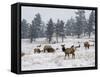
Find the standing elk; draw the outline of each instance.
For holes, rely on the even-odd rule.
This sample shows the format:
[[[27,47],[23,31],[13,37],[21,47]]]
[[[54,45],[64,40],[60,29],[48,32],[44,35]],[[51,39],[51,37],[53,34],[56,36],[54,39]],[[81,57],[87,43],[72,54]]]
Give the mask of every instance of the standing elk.
[[[90,45],[89,42],[85,41],[87,42],[84,42],[84,47],[89,49]]]
[[[75,51],[77,47],[73,47],[75,46],[73,45],[69,48],[65,48],[65,45],[60,45],[62,46],[62,50],[65,54],[65,60],[66,58],[67,54],[69,59],[69,54],[72,54],[72,58],[75,58]],[[78,47],[80,47],[79,45]]]
[[[85,43],[84,41],[84,47],[89,49],[91,47],[89,46],[94,46],[94,44],[92,45],[88,44],[90,43],[86,41]]]

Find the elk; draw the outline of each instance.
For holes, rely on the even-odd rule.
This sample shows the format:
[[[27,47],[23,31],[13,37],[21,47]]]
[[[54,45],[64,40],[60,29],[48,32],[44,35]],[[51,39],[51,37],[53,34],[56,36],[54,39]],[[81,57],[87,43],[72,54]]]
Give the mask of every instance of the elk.
[[[67,54],[69,59],[69,54],[72,54],[72,58],[75,58],[75,51],[76,49],[73,44],[70,48],[65,48],[65,45],[60,45],[62,46],[62,50],[65,54],[65,60],[66,58]]]
[[[89,49],[90,45],[89,42],[85,41],[87,42],[84,42],[84,47]]]
[[[45,51],[50,52],[55,52],[55,49],[53,48],[49,45],[45,45],[44,48],[44,52],[47,52]]]
[[[39,48],[35,48],[34,51],[34,53],[40,53],[41,51]]]
[[[85,43],[84,41],[84,47],[89,49],[91,47],[89,46],[94,46],[94,44],[92,45],[88,44],[90,43],[86,41]]]

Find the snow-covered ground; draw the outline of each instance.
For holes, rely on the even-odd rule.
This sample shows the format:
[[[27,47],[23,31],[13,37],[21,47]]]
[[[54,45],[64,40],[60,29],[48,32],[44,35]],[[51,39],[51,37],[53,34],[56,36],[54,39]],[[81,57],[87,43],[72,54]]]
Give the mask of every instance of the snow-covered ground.
[[[85,49],[83,45],[85,44],[82,44],[86,41],[90,41],[88,42],[92,45],[93,44],[95,45],[95,42],[94,37],[90,38],[90,39],[86,37],[79,39],[78,39],[74,37],[73,38],[71,37],[66,37],[68,38],[64,39],[64,43],[61,42],[61,41],[58,43],[54,44],[50,44],[54,49],[58,48],[55,53],[46,53],[48,52],[44,53],[43,52],[39,53],[35,53],[34,55],[34,48],[38,48],[36,47],[41,44],[42,46],[41,45],[40,49],[43,50],[44,45],[48,45],[48,43],[47,43],[45,38],[40,38],[35,41],[37,42],[30,43],[29,39],[22,39],[22,45],[21,43],[22,48],[22,52],[26,54],[21,58],[21,62],[22,62],[21,64],[22,70],[35,70],[50,69],[68,68],[84,67],[88,67],[95,66],[95,46],[92,46],[91,45],[90,49]],[[72,59],[72,55],[71,54],[69,59],[67,56],[65,60],[64,57],[64,53],[61,49],[61,45],[64,44],[65,44],[65,47],[68,48],[72,46],[73,45],[78,46],[80,43],[81,47],[76,50],[75,55],[75,59]],[[55,40],[54,37],[53,40]],[[60,37],[59,40],[61,40]]]

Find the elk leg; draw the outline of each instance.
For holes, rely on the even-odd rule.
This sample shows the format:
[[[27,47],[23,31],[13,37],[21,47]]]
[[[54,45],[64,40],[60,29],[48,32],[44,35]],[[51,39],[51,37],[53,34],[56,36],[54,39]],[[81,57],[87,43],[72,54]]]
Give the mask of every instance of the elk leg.
[[[36,49],[34,52],[35,53],[37,53]]]
[[[65,52],[65,56],[64,59],[66,59],[67,54]]]
[[[44,52],[45,54],[45,50],[44,48]]]
[[[72,58],[76,59],[75,58],[75,53],[73,53],[72,56]]]
[[[88,48],[89,50],[89,46],[88,44]]]
[[[68,60],[69,58],[69,53],[68,55]]]

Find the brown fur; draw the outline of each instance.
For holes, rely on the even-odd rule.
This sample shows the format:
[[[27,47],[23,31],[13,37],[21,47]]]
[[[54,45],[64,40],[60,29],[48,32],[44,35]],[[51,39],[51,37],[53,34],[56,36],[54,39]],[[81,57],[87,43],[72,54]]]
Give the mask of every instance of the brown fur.
[[[84,42],[84,47],[89,49],[90,45],[89,42],[85,41],[87,42]]]
[[[47,52],[45,51],[50,52],[55,52],[55,50],[49,45],[45,45],[44,48],[44,52]]]
[[[41,51],[39,48],[35,48],[34,51],[34,53],[40,53]]]
[[[75,58],[75,53],[76,47],[75,49],[74,45],[70,47],[72,48],[65,48],[65,46],[64,45],[60,45],[62,46],[62,50],[63,50],[65,54],[65,59],[68,54],[68,58],[70,53],[71,55],[72,53],[72,58]]]

